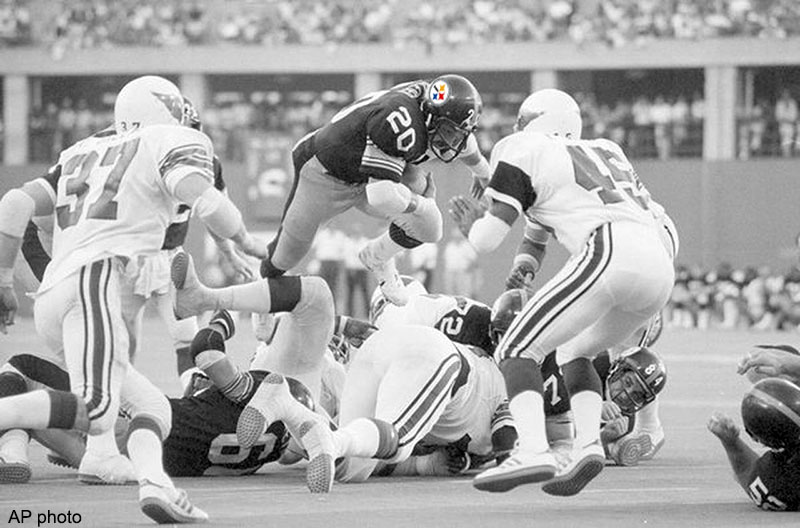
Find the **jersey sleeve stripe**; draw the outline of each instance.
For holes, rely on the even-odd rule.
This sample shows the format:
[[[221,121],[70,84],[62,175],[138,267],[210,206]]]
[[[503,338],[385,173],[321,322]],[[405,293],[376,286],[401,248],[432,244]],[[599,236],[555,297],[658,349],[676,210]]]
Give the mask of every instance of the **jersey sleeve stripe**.
[[[171,150],[167,153],[159,164],[159,170],[162,177],[172,168],[176,165],[182,163],[186,160],[193,159],[201,163],[208,165],[209,169],[213,169],[212,161],[207,151],[202,145],[196,144],[182,145]]]
[[[389,155],[375,145],[375,143],[368,137],[362,158],[361,167],[362,172],[380,179],[386,179],[399,180],[405,166],[405,162],[401,159]]]

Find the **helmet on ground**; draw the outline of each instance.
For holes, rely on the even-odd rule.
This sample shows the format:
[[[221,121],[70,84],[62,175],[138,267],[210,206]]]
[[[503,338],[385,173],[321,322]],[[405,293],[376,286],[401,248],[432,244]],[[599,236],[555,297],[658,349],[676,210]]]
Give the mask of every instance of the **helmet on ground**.
[[[582,123],[580,108],[577,103],[569,94],[557,89],[543,89],[533,93],[525,99],[519,109],[514,131],[527,130],[560,136],[571,139],[581,139]]]
[[[180,91],[175,84],[164,78],[156,76],[143,76],[135,79],[126,84],[120,91],[116,99],[114,109],[114,121],[117,132],[121,133],[147,126],[163,124],[186,124],[184,111],[185,103]]]
[[[658,355],[644,347],[634,347],[623,352],[618,359],[613,362],[609,370],[607,381],[608,396],[620,409],[624,414],[633,414],[654,400],[665,385],[667,378],[666,367]]]
[[[523,289],[510,289],[498,297],[493,304],[491,311],[491,319],[489,327],[489,332],[492,343],[496,346],[499,342],[510,326],[515,317],[520,313],[530,297],[529,293]]]
[[[449,74],[435,78],[428,86],[427,92],[423,97],[422,108],[426,115],[430,148],[438,158],[445,162],[450,162],[458,156],[466,145],[470,134],[476,129],[483,107],[481,96],[472,83],[461,75]]]
[[[745,429],[754,440],[769,448],[777,450],[784,449],[794,449],[800,446],[800,387],[790,381],[780,378],[766,378],[755,384],[744,396],[741,406],[741,413]]]
[[[374,324],[377,319],[383,311],[387,303],[390,303],[379,287],[376,287],[371,297],[369,311],[369,322]],[[410,297],[413,296],[427,294],[428,292],[424,285],[418,280],[408,275],[401,275],[401,279]]]

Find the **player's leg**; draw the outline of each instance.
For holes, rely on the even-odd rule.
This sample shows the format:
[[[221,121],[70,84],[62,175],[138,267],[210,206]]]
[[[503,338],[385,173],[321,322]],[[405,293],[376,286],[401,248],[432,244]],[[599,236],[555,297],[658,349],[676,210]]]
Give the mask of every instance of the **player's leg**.
[[[171,299],[168,295],[156,294],[155,299],[159,315],[166,324],[172,341],[176,356],[178,374],[184,393],[191,386],[193,377],[197,372],[190,350],[191,342],[199,330],[196,317],[188,317],[180,320],[175,317]]]
[[[32,475],[28,455],[29,434],[25,429],[8,429],[0,432],[0,483],[23,483],[28,481]],[[21,373],[11,366],[7,364],[0,369],[0,398],[23,394],[28,392],[28,387],[25,379]]]
[[[309,158],[298,151],[303,149],[302,145],[297,146],[293,155],[295,167],[295,179],[287,200],[278,232],[273,240],[268,246],[268,257],[262,261],[261,270],[262,277],[278,277],[298,264],[311,248],[319,226],[352,207],[363,190],[363,186],[349,186],[331,177],[316,157]]]
[[[396,217],[390,219],[391,223],[387,232],[369,242],[359,253],[359,258],[366,268],[375,273],[382,291],[391,302],[398,305],[405,305],[408,301],[408,295],[397,271],[394,260],[395,255],[405,250],[416,248],[424,243],[436,243],[442,238],[443,224],[441,213],[436,206],[422,207],[414,212],[401,214]],[[370,212],[367,205],[362,203],[359,207],[363,210]]]

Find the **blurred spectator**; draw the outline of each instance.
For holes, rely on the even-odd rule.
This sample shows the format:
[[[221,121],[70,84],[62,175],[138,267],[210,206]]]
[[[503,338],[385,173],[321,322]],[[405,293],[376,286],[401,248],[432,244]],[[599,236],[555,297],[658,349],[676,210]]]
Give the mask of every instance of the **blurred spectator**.
[[[795,139],[795,135],[798,118],[798,106],[796,101],[792,98],[788,89],[784,89],[776,103],[775,108],[775,119],[778,125],[778,129],[780,140],[781,153],[783,157],[788,157],[792,156]]]
[[[438,253],[438,246],[434,243],[427,243],[406,252],[409,271],[410,275],[421,282],[429,292],[433,291],[434,273],[437,265]]]
[[[338,309],[341,308],[341,293],[340,288],[341,282],[341,278],[344,273],[344,264],[347,241],[346,235],[342,231],[326,227],[320,230],[314,241],[314,259],[318,261],[318,269],[317,274],[326,281],[334,297],[334,302]]]
[[[740,159],[748,159],[753,155],[761,154],[764,135],[767,125],[767,119],[768,105],[767,101],[762,98],[749,108],[739,108],[737,112],[739,135],[738,155]]]
[[[348,237],[344,246],[346,277],[346,314],[355,317],[366,318],[368,317],[371,294],[369,286],[370,276],[358,257],[359,252],[369,240],[361,231],[360,226],[356,226],[356,233]],[[360,302],[356,303],[357,294],[361,297]]]
[[[475,298],[480,287],[480,271],[477,261],[477,254],[467,240],[463,237],[458,229],[454,229],[445,247],[444,254],[444,293],[452,295],[460,295]]]

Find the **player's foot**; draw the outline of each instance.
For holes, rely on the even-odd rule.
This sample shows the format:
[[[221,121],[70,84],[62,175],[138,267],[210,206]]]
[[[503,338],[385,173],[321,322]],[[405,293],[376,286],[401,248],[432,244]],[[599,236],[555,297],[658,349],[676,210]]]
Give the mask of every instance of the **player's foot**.
[[[370,245],[368,244],[359,252],[358,256],[363,265],[370,271],[376,275],[380,289],[386,298],[392,303],[399,306],[403,306],[407,304],[409,299],[409,295],[396,267],[394,257],[386,261],[377,258],[373,253]]]
[[[505,492],[521,485],[542,482],[553,478],[557,469],[557,463],[553,454],[549,451],[542,453],[532,453],[515,450],[503,463],[496,467],[485,470],[473,479],[473,485],[477,490],[493,492]]]
[[[651,460],[664,444],[665,442],[665,435],[663,427],[659,427],[655,432],[648,432],[642,431],[641,433],[648,436],[651,444],[650,449],[646,451],[640,456],[640,460]]]
[[[209,290],[200,281],[196,274],[192,257],[184,251],[180,251],[173,258],[171,262],[171,279],[176,290],[173,305],[174,312],[177,319],[183,319],[200,313],[210,308],[214,309],[214,304],[209,298]]]
[[[222,309],[213,314],[213,315],[208,322],[207,326],[216,325],[216,329],[221,330],[223,337],[226,341],[230,339],[235,335],[236,329],[235,319],[228,310]]]
[[[298,440],[308,454],[309,462],[307,469],[307,485],[312,493],[328,493],[333,485],[335,444],[326,420],[300,403],[292,396],[285,378],[278,374],[272,373],[266,376],[245,408],[240,415],[237,425],[237,441],[244,448],[250,448],[266,430],[270,421],[281,420],[294,438]]]
[[[82,459],[78,471],[78,480],[83,483],[91,485],[119,485],[136,484],[137,478],[133,466],[128,458],[120,454],[108,456],[95,454],[87,450]]]
[[[209,517],[204,511],[193,506],[184,490],[160,485],[144,479],[140,484],[139,493],[139,501],[142,512],[158,524],[195,523],[206,522]]]
[[[606,445],[607,454],[618,466],[636,466],[642,458],[643,454],[651,450],[652,446],[649,435],[642,433],[632,433]]]
[[[599,440],[588,445],[574,450],[562,463],[556,476],[542,486],[543,491],[551,495],[562,496],[571,496],[577,494],[603,470],[605,463],[605,455],[601,444]]]
[[[77,469],[70,461],[55,452],[52,451],[46,454],[47,461],[55,466],[72,469]]]
[[[32,475],[30,463],[26,460],[14,460],[0,455],[0,484],[16,484],[25,483],[29,481]]]

